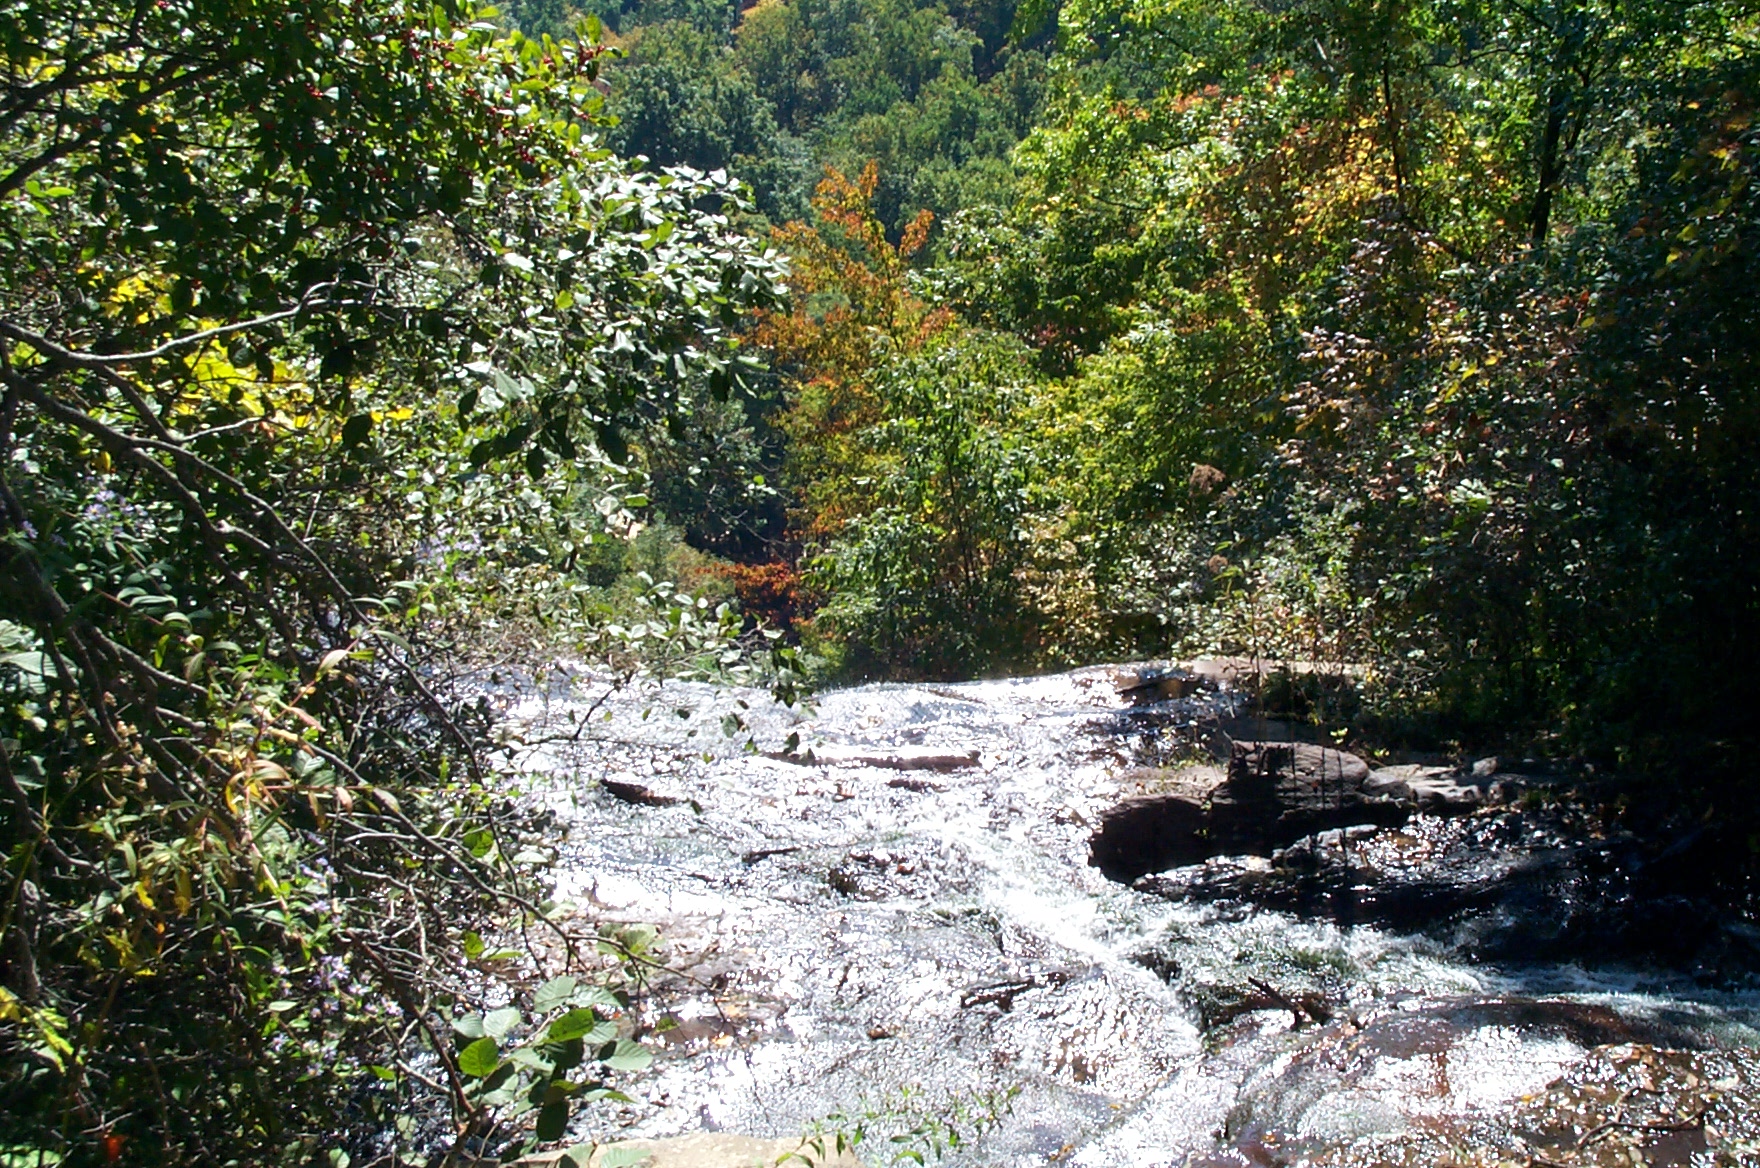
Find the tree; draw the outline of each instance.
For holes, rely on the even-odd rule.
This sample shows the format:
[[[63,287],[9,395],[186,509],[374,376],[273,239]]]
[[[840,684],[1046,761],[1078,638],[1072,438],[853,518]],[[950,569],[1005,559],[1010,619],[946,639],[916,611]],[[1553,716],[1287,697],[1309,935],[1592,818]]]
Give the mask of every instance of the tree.
[[[609,106],[618,123],[609,133],[609,144],[626,156],[644,156],[657,168],[684,165],[704,171],[729,170],[751,186],[758,209],[777,220],[787,220],[797,212],[803,169],[789,157],[770,107],[743,73],[734,68],[724,31],[708,33],[679,20],[632,29],[626,41],[628,58],[609,74],[612,85]]]
[[[1019,343],[1007,337],[951,334],[932,341],[918,353],[885,355],[873,373],[874,392],[886,404],[882,418],[845,436],[844,457],[860,457],[859,499],[837,499],[850,512],[810,556],[806,584],[827,599],[814,618],[817,634],[837,646],[841,668],[854,676],[879,675],[954,678],[1031,661],[1040,648],[1037,615],[1022,600],[1021,571],[1029,563],[1032,488],[1043,477],[1022,423],[1033,402]]]
[[[598,45],[499,35],[473,7],[206,0],[95,4],[33,1],[0,9],[5,71],[0,100],[0,638],[0,798],[4,798],[5,900],[0,906],[0,1150],[94,1163],[124,1147],[137,1162],[306,1162],[325,1149],[365,1151],[409,1098],[433,1090],[456,1110],[458,1139],[520,1140],[502,1113],[534,1105],[542,1138],[560,1136],[570,1089],[589,1099],[628,1057],[615,1045],[580,1047],[613,1023],[533,1033],[537,1063],[509,1064],[495,1041],[454,1039],[446,1017],[468,1022],[470,991],[455,972],[484,954],[476,935],[508,911],[551,929],[516,855],[517,826],[491,806],[486,712],[442,684],[435,638],[468,599],[524,570],[505,534],[527,514],[557,517],[516,479],[582,484],[626,456],[627,438],[670,414],[688,377],[729,391],[744,368],[729,330],[747,307],[768,301],[778,272],[712,209],[738,200],[734,185],[688,173],[639,175],[596,145]],[[434,1058],[431,1076],[406,1065],[418,1041]]]
[[[1107,419],[1083,447],[1102,490],[1083,507],[1107,565],[1145,562],[1119,541],[1149,539],[1187,578],[1155,583],[1191,617],[1244,588],[1271,619],[1210,636],[1293,653],[1312,629],[1327,625],[1336,650],[1378,661],[1398,707],[1473,734],[1546,727],[1581,749],[1654,762],[1699,741],[1742,741],[1723,713],[1751,704],[1739,671],[1687,669],[1678,652],[1722,658],[1742,637],[1707,645],[1698,629],[1747,629],[1754,566],[1724,540],[1752,510],[1749,477],[1709,433],[1747,433],[1752,396],[1739,362],[1752,206],[1745,190],[1754,73],[1753,8],[1743,3],[1452,4],[1345,0],[1287,5],[1103,2],[1066,4],[1054,113],[1021,148],[1022,198],[1010,222],[953,236],[958,277],[945,283],[971,318],[1016,329],[1039,343],[1046,368],[1072,372],[1069,414]],[[1193,465],[1219,470],[1227,492],[1187,490]],[[1707,572],[1688,549],[1717,549]]]

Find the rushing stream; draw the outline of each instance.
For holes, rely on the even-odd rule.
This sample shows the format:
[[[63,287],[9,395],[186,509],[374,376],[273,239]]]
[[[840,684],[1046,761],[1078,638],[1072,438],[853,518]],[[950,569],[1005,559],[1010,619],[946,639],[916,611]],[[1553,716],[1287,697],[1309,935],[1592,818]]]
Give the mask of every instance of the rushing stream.
[[[1516,1163],[1628,1163],[1598,1150],[1644,1145],[1644,1163],[1760,1163],[1760,996],[1736,982],[1566,964],[1474,963],[1433,934],[1401,935],[1211,898],[1168,897],[1109,880],[1087,862],[1096,817],[1140,786],[1143,767],[1177,762],[1238,699],[1220,692],[1133,708],[1120,697],[1109,668],[1046,677],[949,685],[874,685],[820,694],[811,710],[778,708],[764,693],[675,684],[611,694],[587,676],[501,692],[534,794],[556,810],[564,834],[557,892],[603,918],[659,925],[669,962],[689,975],[660,985],[649,1019],[664,1056],[637,1084],[635,1105],[589,1113],[581,1135],[604,1139],[722,1129],[772,1137],[914,1086],[931,1109],[1012,1087],[1011,1110],[959,1163],[1175,1166],[1280,1163],[1303,1151],[1317,1163],[1444,1163],[1449,1149],[1565,1149]],[[728,714],[745,728],[724,736]]]

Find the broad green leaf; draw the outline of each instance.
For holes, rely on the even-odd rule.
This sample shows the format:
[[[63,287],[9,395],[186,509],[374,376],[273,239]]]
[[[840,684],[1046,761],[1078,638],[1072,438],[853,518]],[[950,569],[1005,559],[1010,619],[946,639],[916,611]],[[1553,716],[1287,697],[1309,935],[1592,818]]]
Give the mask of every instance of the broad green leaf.
[[[579,1038],[584,1040],[591,1036],[595,1036],[594,1040],[600,1042],[607,1041],[610,1035],[598,1036],[600,1029],[609,1029],[609,1023],[602,1022],[592,1009],[573,1009],[554,1020],[547,1029],[546,1038],[548,1042],[564,1042]]]
[[[468,1044],[458,1055],[458,1064],[461,1072],[475,1078],[485,1078],[492,1074],[500,1064],[500,1055],[498,1046],[493,1038],[485,1037]]]
[[[483,1028],[486,1035],[498,1039],[504,1036],[522,1021],[522,1014],[517,1008],[505,1007],[488,1013],[483,1019]]]
[[[535,1129],[536,1134],[539,1139],[547,1142],[561,1139],[566,1132],[570,1109],[569,1101],[565,1098],[548,1102],[540,1109]]]
[[[601,1053],[600,1062],[615,1070],[632,1072],[644,1070],[652,1063],[652,1053],[638,1044],[627,1040],[618,1040],[608,1051]]]
[[[579,979],[572,975],[563,975],[547,981],[533,992],[533,1010],[541,1015],[565,1004],[576,991]]]
[[[592,1008],[602,1013],[619,1010],[625,1004],[614,994],[603,986],[595,985],[589,985],[578,988],[569,999],[571,1005]]]

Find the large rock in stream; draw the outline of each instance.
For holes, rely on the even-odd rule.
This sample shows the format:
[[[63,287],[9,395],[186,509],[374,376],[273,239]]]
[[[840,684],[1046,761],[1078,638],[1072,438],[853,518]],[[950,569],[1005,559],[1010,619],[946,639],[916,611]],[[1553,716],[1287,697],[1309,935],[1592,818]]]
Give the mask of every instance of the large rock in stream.
[[[1711,882],[1699,880],[1679,856],[1626,832],[1607,832],[1565,810],[1492,809],[1471,817],[1416,816],[1396,829],[1350,828],[1317,832],[1263,857],[1217,856],[1204,863],[1139,878],[1134,886],[1173,901],[1286,910],[1308,918],[1329,918],[1341,926],[1372,925],[1431,934],[1454,951],[1481,960],[1516,963],[1551,960],[1660,962],[1717,983],[1760,968],[1760,932],[1727,911]],[[1687,836],[1675,847],[1691,853],[1694,839]]]
[[[1627,1017],[1600,1005],[1557,999],[1485,998],[1402,1003],[1366,1019],[1345,1019],[1287,1037],[1288,1052],[1248,1079],[1225,1124],[1225,1147],[1188,1163],[1208,1168],[1299,1163],[1328,1168],[1370,1168],[1441,1165],[1471,1168],[1525,1164],[1577,1168],[1754,1164],[1760,1151],[1760,1123],[1751,1105],[1757,1070],[1753,1050],[1708,1050],[1698,1035],[1671,1024]]]
[[[1225,774],[1211,767],[1190,768],[1167,776],[1161,791],[1129,799],[1104,812],[1090,843],[1090,862],[1113,880],[1129,881],[1146,874],[1197,863],[1216,855],[1266,855],[1320,830],[1362,824],[1398,825],[1409,818],[1414,802],[1368,788],[1372,771],[1360,757],[1338,750],[1305,742],[1234,742]]]

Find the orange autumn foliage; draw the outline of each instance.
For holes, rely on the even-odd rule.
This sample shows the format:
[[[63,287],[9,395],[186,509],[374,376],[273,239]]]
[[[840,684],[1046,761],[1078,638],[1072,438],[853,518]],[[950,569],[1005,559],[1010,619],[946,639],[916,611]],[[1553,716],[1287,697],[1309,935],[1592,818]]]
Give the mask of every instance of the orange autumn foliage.
[[[955,322],[950,311],[932,308],[910,290],[907,279],[911,259],[923,250],[935,220],[930,210],[919,211],[894,245],[872,207],[879,169],[870,161],[855,180],[830,167],[812,199],[816,223],[791,222],[773,232],[773,241],[791,257],[791,308],[761,313],[751,335],[789,379],[792,399],[781,424],[790,436],[799,494],[796,529],[810,540],[835,531],[864,505],[853,482],[865,455],[848,438],[879,420],[885,412],[875,393],[872,373],[887,354],[916,351]]]

